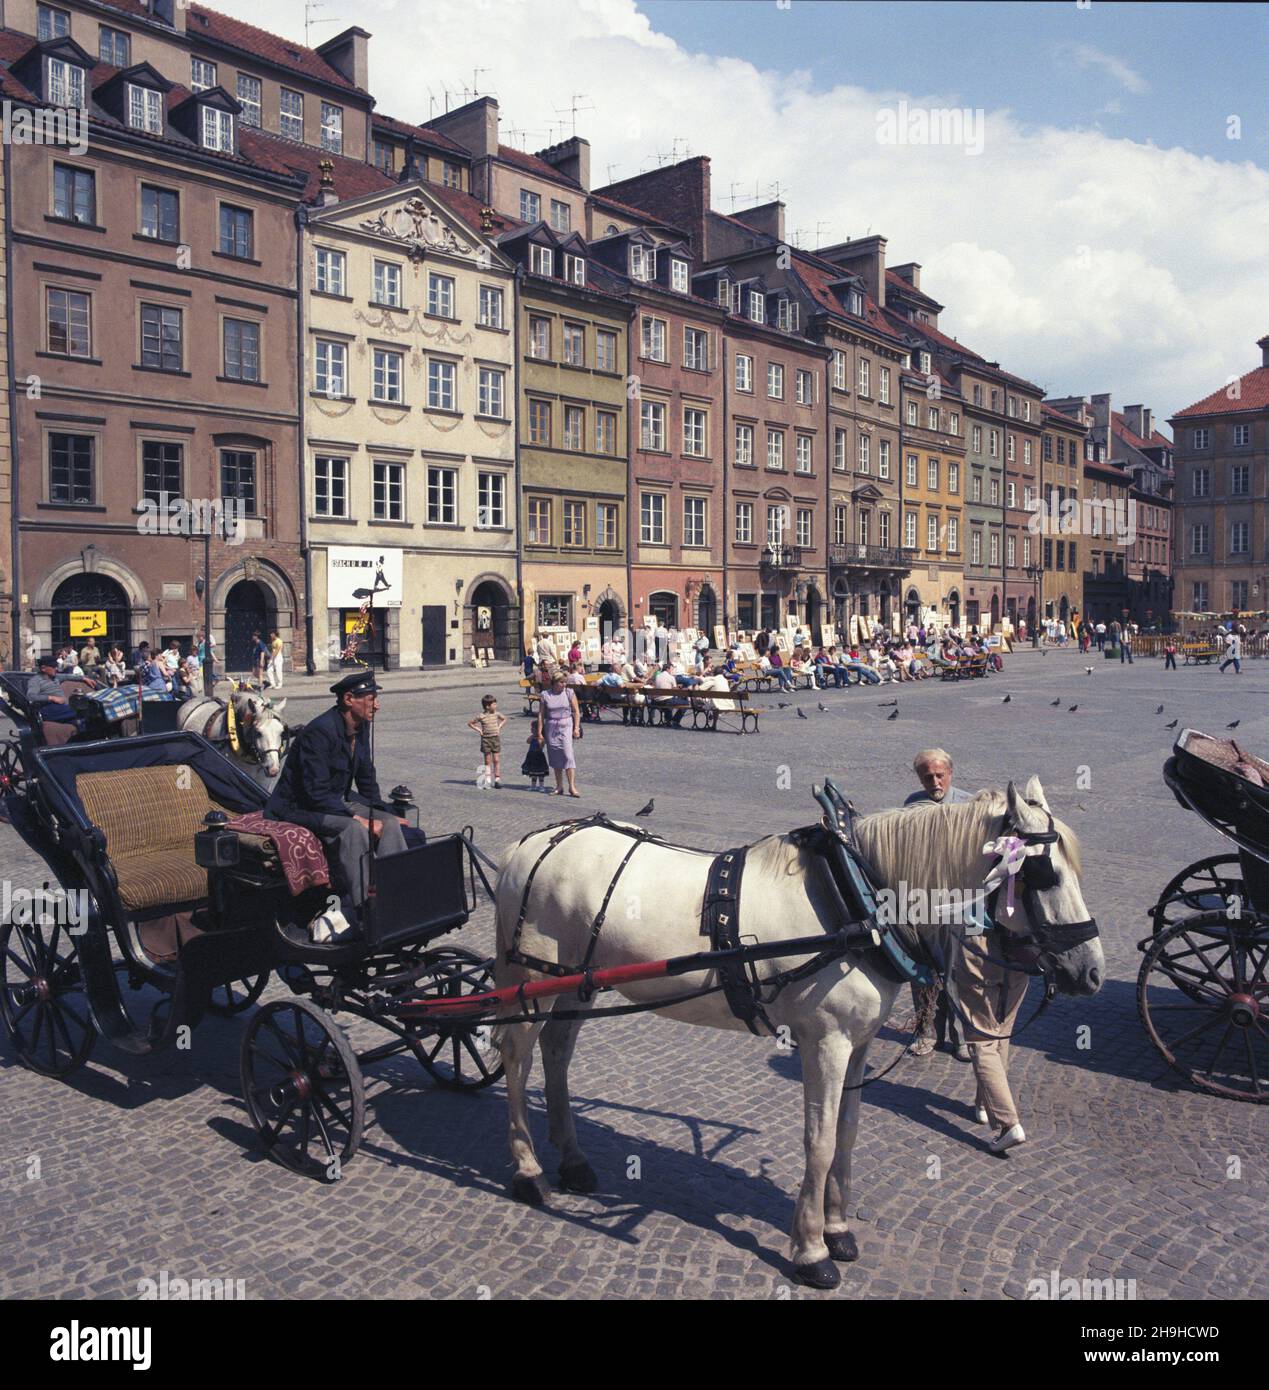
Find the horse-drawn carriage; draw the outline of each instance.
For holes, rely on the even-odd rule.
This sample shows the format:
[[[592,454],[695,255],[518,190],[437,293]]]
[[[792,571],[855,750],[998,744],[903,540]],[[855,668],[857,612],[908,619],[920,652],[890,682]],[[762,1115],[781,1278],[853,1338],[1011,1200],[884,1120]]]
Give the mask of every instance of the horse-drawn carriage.
[[[1168,1063],[1202,1091],[1260,1104],[1269,1101],[1269,764],[1245,752],[1235,743],[1187,729],[1180,734],[1162,774],[1181,805],[1196,812],[1237,847],[1237,853],[1210,856],[1193,863],[1168,882],[1151,913],[1153,933],[1138,944],[1144,955],[1138,979],[1138,1009],[1149,1036]]]
[[[451,998],[486,987],[489,963],[468,949],[431,943],[466,922],[475,902],[475,866],[468,832],[429,838],[407,826],[407,851],[375,860],[375,889],[353,930],[325,944],[314,943],[307,926],[328,902],[331,889],[319,843],[300,829],[262,819],[266,791],[197,733],[177,732],[31,749],[24,792],[5,797],[10,819],[83,911],[24,914],[0,926],[0,1019],[15,1051],[28,1066],[48,1076],[65,1077],[86,1061],[99,1034],[125,1052],[140,1056],[169,1047],[208,1012],[237,1013],[257,1001],[274,971],[294,995],[267,1001],[252,1014],[241,1045],[242,1084],[247,1110],[269,1153],[289,1169],[334,1179],[359,1146],[366,1111],[362,1066],[408,1051],[445,1087],[482,1088],[501,1074],[485,1028],[470,1022],[401,1021],[392,1012],[398,999]],[[392,1034],[388,1041],[357,1054],[332,1014],[355,1014]],[[406,789],[398,788],[393,805],[403,817],[413,810]]]

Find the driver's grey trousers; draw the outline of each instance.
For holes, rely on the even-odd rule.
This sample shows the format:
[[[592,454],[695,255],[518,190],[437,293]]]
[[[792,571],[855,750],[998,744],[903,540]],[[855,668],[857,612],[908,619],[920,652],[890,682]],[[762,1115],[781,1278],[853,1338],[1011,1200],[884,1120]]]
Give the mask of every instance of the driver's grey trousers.
[[[359,909],[366,896],[363,878],[368,872],[369,830],[352,817],[323,814],[318,835],[326,849],[328,862],[336,878],[335,887],[348,898],[353,907]],[[377,837],[377,852],[379,856],[397,854],[406,848],[400,820],[392,814],[377,812],[375,818],[379,833]]]

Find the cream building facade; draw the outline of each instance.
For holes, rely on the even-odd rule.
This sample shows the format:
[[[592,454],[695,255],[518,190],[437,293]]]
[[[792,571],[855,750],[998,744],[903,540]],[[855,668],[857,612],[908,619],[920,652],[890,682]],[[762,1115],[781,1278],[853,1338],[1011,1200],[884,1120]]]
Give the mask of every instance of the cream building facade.
[[[517,497],[515,433],[515,284],[512,264],[493,247],[491,215],[463,192],[411,181],[340,201],[329,186],[304,226],[304,489],[314,649],[318,669],[335,670],[356,637],[360,658],[392,669],[470,661],[474,650],[518,660]],[[359,631],[361,601],[353,591],[375,588],[373,631]]]

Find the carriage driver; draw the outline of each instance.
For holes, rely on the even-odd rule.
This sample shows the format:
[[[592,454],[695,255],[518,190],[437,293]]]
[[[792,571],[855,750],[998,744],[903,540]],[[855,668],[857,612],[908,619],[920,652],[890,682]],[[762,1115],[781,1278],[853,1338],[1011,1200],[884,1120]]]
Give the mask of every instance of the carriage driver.
[[[385,814],[375,816],[374,827],[379,855],[392,855],[406,849],[401,821],[381,798],[370,750],[370,726],[379,707],[379,687],[371,671],[352,672],[331,687],[336,706],[307,724],[295,740],[265,809],[267,817],[304,826],[314,832],[326,847],[338,888],[346,903],[359,911],[365,897],[362,868],[370,846],[370,820],[360,812],[372,806]],[[359,796],[349,799],[354,782]]]

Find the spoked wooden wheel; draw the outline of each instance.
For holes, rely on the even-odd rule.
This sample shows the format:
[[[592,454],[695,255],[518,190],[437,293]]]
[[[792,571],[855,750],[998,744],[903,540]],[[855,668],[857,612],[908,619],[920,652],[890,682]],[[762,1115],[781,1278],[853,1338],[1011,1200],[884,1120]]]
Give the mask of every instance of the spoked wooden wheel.
[[[212,1013],[223,1016],[231,1016],[246,1010],[258,1000],[270,978],[270,972],[266,972],[258,976],[246,978],[227,985],[219,985],[213,988],[209,1008]]]
[[[241,1073],[244,1098],[251,1119],[269,1155],[284,1166],[303,1175],[335,1182],[360,1145],[365,1122],[365,1089],[357,1057],[340,1028],[330,1016],[306,998],[294,998],[267,1003],[253,1015],[244,1033],[241,1055]]]
[[[24,795],[26,791],[26,779],[22,763],[20,744],[14,740],[0,746],[0,797],[12,795]]]
[[[410,1038],[411,1048],[420,1062],[442,1087],[455,1090],[477,1090],[496,1082],[503,1074],[501,1058],[492,1041],[492,1025],[486,1022],[463,1021],[428,1029]],[[464,948],[446,947],[429,952],[424,959],[432,966],[431,973],[420,980],[411,995],[419,1000],[453,998],[486,992],[494,987],[490,961]]]
[[[13,1046],[26,1065],[38,1073],[59,1078],[67,1076],[85,1062],[95,1042],[96,1030],[88,1011],[75,940],[62,925],[20,924],[9,922],[0,929],[0,957],[3,961],[0,994],[0,1017]]]
[[[1151,913],[1156,933],[1184,918],[1203,912],[1226,912],[1232,898],[1237,897],[1245,910],[1245,892],[1238,855],[1218,855],[1196,862],[1175,876],[1164,889]]]
[[[1208,912],[1173,924],[1150,941],[1139,973],[1137,997],[1140,1017],[1152,1041],[1171,1066],[1198,1088],[1228,1098],[1257,1103],[1269,1101],[1269,923],[1259,916],[1231,919],[1223,912]]]

